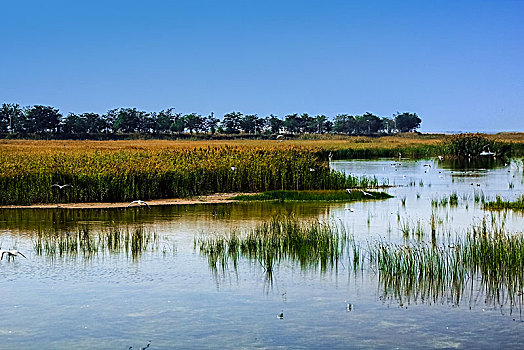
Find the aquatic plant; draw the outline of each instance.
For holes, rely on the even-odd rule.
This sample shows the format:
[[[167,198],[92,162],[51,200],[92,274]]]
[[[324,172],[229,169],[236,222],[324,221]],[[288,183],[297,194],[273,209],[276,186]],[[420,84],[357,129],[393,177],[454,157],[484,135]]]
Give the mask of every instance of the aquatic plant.
[[[391,297],[401,302],[408,301],[428,301],[449,300],[458,305],[469,287],[485,294],[486,301],[501,303],[500,296],[507,293],[507,301],[512,308],[521,297],[524,284],[524,236],[520,234],[511,234],[504,231],[503,226],[488,225],[485,218],[481,224],[471,227],[463,238],[458,237],[453,244],[440,246],[423,243],[400,245],[381,242],[369,249],[369,259],[372,267],[378,270],[385,298]]]
[[[283,191],[279,190],[275,191],[268,191],[257,194],[248,194],[235,196],[231,199],[244,201],[261,200],[297,201],[349,201],[392,198],[392,196],[384,192],[370,191],[363,191],[358,189],[354,189],[349,192],[345,190],[331,190],[309,191]]]
[[[524,195],[513,201],[507,201],[503,200],[500,196],[497,196],[495,201],[486,202],[482,205],[484,209],[495,210],[499,210],[508,209],[521,211],[524,210]]]
[[[194,248],[198,248],[200,253],[208,258],[208,263],[215,273],[219,267],[223,272],[231,261],[236,269],[238,257],[242,256],[258,262],[265,269],[268,279],[272,278],[275,264],[283,260],[298,262],[303,269],[310,268],[318,268],[322,271],[336,267],[344,246],[347,241],[347,235],[344,229],[328,223],[312,222],[302,223],[290,218],[275,217],[268,222],[255,226],[251,231],[245,232],[233,231],[227,236],[203,235],[194,239]]]
[[[481,134],[467,133],[465,134],[461,134],[449,136],[444,142],[442,149],[444,154],[449,157],[450,156],[461,158],[475,158],[481,156],[485,152],[491,152],[498,157],[507,157],[511,156],[511,144],[502,141],[498,141]]]

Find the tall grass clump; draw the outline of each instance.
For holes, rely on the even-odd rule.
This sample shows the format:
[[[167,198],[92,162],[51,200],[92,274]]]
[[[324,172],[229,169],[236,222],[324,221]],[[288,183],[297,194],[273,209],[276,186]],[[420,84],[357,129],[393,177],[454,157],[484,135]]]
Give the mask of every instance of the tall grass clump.
[[[398,245],[387,243],[380,243],[370,248],[369,259],[372,267],[377,270],[386,297],[392,297],[401,301],[436,301],[449,300],[458,305],[466,292],[472,290],[484,294],[487,301],[502,304],[509,302],[512,307],[521,299],[524,286],[524,236],[520,234],[509,234],[501,226],[493,225],[489,226],[484,219],[481,225],[474,226],[468,230],[465,236],[457,239],[453,244],[439,246],[425,243]]]
[[[497,196],[495,201],[486,202],[482,205],[484,209],[497,210],[503,210],[507,209],[520,211],[524,211],[524,195],[520,196],[517,200],[513,201],[507,201],[503,200],[500,196]]]
[[[230,261],[236,269],[238,258],[241,256],[257,262],[265,269],[268,279],[272,276],[275,266],[282,261],[298,262],[303,269],[310,268],[318,268],[322,271],[336,267],[341,255],[342,249],[348,239],[344,230],[338,228],[334,225],[316,222],[302,223],[290,218],[275,217],[268,222],[256,226],[250,231],[244,233],[235,231],[231,232],[229,236],[203,236],[194,239],[194,247],[198,249],[201,254],[207,257],[210,267],[216,272],[219,268],[225,271]]]
[[[238,192],[258,192],[272,190],[300,190],[339,189],[364,185],[363,181],[330,169],[327,161],[320,159],[312,149],[301,147],[261,147],[223,146],[195,148],[116,150],[89,150],[74,149],[70,151],[39,151],[12,152],[0,151],[0,205],[69,202],[107,202],[128,201],[136,199],[152,199],[186,197],[215,193]],[[60,189],[52,184],[69,184],[73,186]]]
[[[495,140],[484,135],[476,133],[468,133],[464,134],[461,134],[449,136],[444,142],[442,146],[442,151],[445,155],[460,158],[475,158],[480,156],[481,152],[486,151],[494,152],[498,158],[511,156],[511,144],[504,142]]]

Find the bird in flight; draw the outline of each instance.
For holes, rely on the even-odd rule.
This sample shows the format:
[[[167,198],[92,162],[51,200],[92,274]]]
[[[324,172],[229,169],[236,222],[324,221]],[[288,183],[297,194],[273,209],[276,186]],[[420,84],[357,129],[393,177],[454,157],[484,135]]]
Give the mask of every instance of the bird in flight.
[[[59,187],[57,188],[62,189],[66,187],[74,187],[73,185],[67,184],[62,185],[58,184],[54,184],[50,186],[53,187]]]
[[[12,259],[13,259],[19,255],[20,255],[27,259],[27,257],[23,254],[17,250],[0,250],[0,260],[3,260],[4,255],[7,254],[7,259],[8,261]]]
[[[140,208],[143,205],[147,206],[149,209],[150,207],[147,202],[146,202],[142,200],[136,200],[129,203],[127,207],[129,207],[134,204],[137,204]]]

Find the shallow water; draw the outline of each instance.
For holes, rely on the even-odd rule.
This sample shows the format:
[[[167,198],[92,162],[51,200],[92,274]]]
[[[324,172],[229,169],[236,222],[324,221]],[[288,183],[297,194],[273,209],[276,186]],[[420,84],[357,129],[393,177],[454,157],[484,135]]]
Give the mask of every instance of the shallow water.
[[[304,220],[332,221],[342,226],[361,243],[380,241],[399,243],[430,239],[403,236],[401,226],[420,224],[427,232],[432,212],[438,219],[438,240],[444,242],[485,218],[489,221],[503,222],[510,232],[521,232],[524,220],[520,212],[484,212],[475,197],[514,199],[523,193],[522,161],[505,164],[454,164],[432,160],[409,161],[388,159],[371,161],[337,161],[332,163],[333,168],[357,175],[375,176],[396,186],[387,190],[394,198],[386,200],[343,203],[242,203],[237,204],[181,206],[148,209],[76,210],[0,209],[0,245],[2,249],[17,248],[29,258],[0,262],[0,277],[3,281],[0,302],[0,348],[52,349],[89,348],[122,349],[145,347],[151,340],[150,349],[197,348],[489,348],[495,345],[505,348],[519,348],[524,325],[520,305],[511,305],[486,296],[485,290],[473,289],[457,300],[446,295],[434,300],[422,300],[407,293],[400,298],[383,289],[377,273],[368,269],[353,271],[343,258],[334,270],[304,269],[295,261],[280,261],[269,281],[263,268],[256,262],[241,257],[236,270],[230,263],[226,270],[212,271],[206,257],[194,249],[194,238],[204,233],[226,234],[234,229],[247,229],[276,215],[291,215]],[[101,254],[88,258],[77,256],[53,257],[34,253],[33,244],[36,234],[61,234],[88,227],[93,233],[113,227],[132,228],[139,225],[160,235],[159,248],[145,251],[137,260],[124,254]],[[433,205],[454,193],[458,196],[458,205]]]

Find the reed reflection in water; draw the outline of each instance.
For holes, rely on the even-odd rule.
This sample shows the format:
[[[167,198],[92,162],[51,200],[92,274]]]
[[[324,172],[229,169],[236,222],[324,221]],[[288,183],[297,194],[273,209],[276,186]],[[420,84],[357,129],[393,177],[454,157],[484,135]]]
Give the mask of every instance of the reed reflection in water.
[[[302,270],[320,269],[321,273],[342,267],[354,272],[365,272],[379,275],[380,300],[397,302],[401,306],[412,303],[448,303],[455,307],[468,301],[470,308],[478,300],[483,300],[485,304],[500,307],[508,306],[512,314],[516,307],[520,314],[523,301],[524,275],[524,235],[506,232],[502,223],[489,223],[484,219],[480,225],[472,226],[465,234],[441,244],[423,242],[396,244],[386,242],[360,243],[341,226],[335,223],[301,222],[291,218],[275,218],[267,223],[261,224],[247,232],[233,231],[228,235],[202,235],[194,240],[194,249],[207,258],[211,270],[214,275],[227,272],[230,262],[236,272],[240,258],[254,262],[264,269],[267,281],[272,282],[273,273],[278,265],[285,261],[298,264]]]
[[[165,254],[170,247],[164,243],[161,247],[159,235],[154,232],[151,232],[141,227],[136,227],[130,230],[128,229],[114,228],[104,231],[92,232],[86,227],[78,230],[72,233],[54,232],[38,232],[33,239],[33,247],[36,254],[50,258],[63,258],[80,257],[88,259],[94,256],[108,254],[125,254],[126,257],[131,257],[134,261],[140,258],[143,253],[148,251],[153,252],[157,252],[161,250]]]

